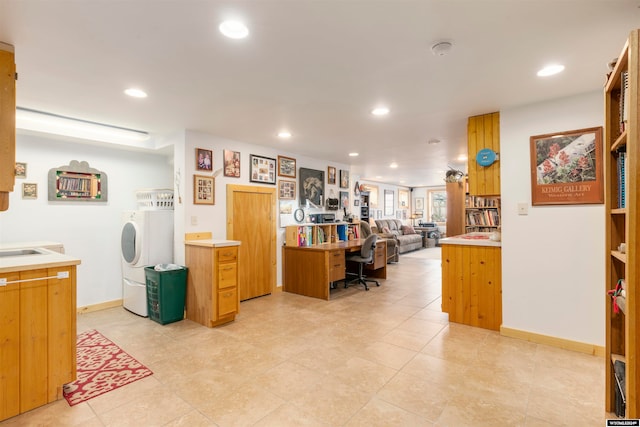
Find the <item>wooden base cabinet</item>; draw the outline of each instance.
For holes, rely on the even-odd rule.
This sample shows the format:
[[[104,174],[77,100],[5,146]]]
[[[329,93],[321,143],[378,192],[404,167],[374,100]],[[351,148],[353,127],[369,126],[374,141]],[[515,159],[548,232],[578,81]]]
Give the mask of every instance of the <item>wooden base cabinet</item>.
[[[198,240],[196,241],[187,241],[185,248],[185,259],[188,270],[187,281],[186,308],[186,318],[208,327],[213,327],[235,320],[235,316],[239,311],[238,272],[238,241],[229,246],[228,240],[223,243],[207,240]]]
[[[499,331],[502,321],[501,257],[501,248],[484,246],[442,244],[442,311],[449,314],[449,321]]]
[[[62,386],[76,380],[76,265],[1,273],[0,278],[5,279],[8,284],[0,287],[0,421],[62,398]],[[59,273],[62,278],[57,278]]]

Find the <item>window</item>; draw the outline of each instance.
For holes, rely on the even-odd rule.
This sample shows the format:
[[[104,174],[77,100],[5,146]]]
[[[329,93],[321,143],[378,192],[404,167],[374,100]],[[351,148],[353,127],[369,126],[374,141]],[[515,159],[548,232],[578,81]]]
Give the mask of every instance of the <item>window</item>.
[[[428,190],[427,196],[428,200],[427,205],[427,217],[431,222],[442,223],[446,223],[447,209],[447,204],[446,189],[444,188],[438,189]]]

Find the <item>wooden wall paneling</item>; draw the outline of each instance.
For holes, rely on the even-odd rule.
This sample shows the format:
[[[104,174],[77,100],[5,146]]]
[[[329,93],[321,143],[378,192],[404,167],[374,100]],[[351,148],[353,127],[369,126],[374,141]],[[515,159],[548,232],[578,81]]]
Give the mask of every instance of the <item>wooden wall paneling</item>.
[[[498,161],[487,167],[479,166],[475,158],[478,151],[484,148],[488,148],[498,153],[500,152],[499,117],[499,112],[493,113],[470,117],[469,116],[467,134],[468,132],[468,165],[469,187],[469,194],[474,195],[500,195],[500,169]]]

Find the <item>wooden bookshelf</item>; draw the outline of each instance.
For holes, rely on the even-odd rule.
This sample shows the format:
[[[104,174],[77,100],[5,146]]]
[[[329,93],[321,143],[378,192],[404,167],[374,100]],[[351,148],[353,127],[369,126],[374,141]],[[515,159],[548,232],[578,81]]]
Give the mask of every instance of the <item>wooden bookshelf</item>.
[[[637,352],[640,338],[637,332],[640,326],[639,308],[637,291],[640,279],[637,260],[640,234],[637,227],[640,220],[640,200],[637,194],[637,184],[640,177],[639,159],[640,147],[638,124],[640,78],[639,55],[639,30],[634,30],[630,34],[607,81],[604,91],[605,105],[604,153],[606,229],[605,250],[606,277],[605,291],[614,290],[619,280],[624,279],[626,283],[626,312],[615,313],[610,296],[605,297],[606,310],[605,342],[607,366],[605,378],[605,410],[615,414],[617,386],[614,371],[614,361],[619,360],[625,362],[625,418],[634,419],[640,417],[640,397],[638,393],[640,382],[640,370],[638,365]],[[619,170],[619,161],[622,151],[627,156],[624,181]],[[626,203],[622,207],[620,201],[620,190],[624,191]],[[628,90],[623,89],[624,73],[628,76]],[[626,253],[619,252],[619,245],[626,242]],[[628,111],[626,115],[622,112],[624,102]],[[627,182],[623,187],[620,182]]]

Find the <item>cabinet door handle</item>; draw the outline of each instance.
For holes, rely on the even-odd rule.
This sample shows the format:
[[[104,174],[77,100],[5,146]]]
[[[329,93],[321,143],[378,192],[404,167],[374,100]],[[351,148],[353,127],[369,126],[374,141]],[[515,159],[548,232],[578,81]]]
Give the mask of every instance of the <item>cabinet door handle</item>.
[[[229,292],[223,295],[225,296],[223,297],[227,298],[232,296],[234,294],[231,292]]]
[[[232,270],[232,267],[227,267],[223,268],[224,271],[228,271]]]

